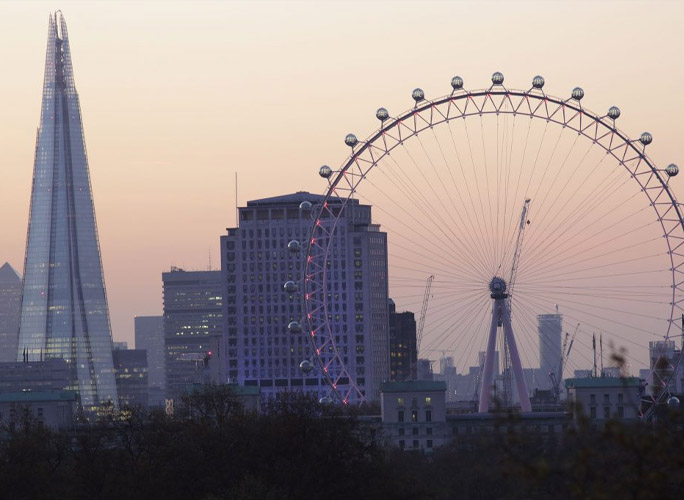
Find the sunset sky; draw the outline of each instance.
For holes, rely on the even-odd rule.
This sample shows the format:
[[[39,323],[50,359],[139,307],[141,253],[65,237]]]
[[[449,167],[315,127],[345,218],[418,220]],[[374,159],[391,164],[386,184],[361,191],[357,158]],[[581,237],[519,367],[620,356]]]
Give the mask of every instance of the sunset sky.
[[[342,139],[350,131],[363,138],[378,128],[375,109],[384,105],[395,115],[412,105],[410,91],[420,85],[428,98],[447,94],[452,75],[463,76],[467,89],[488,88],[493,71],[502,71],[508,87],[528,89],[533,75],[544,75],[548,93],[564,97],[578,84],[587,92],[582,104],[598,112],[616,104],[622,111],[619,127],[636,138],[647,129],[655,137],[648,153],[659,166],[674,162],[684,166],[684,99],[682,95],[684,40],[680,32],[684,16],[684,3],[676,2],[192,2],[0,2],[1,61],[0,156],[2,175],[0,186],[0,264],[6,260],[22,273],[36,132],[39,121],[48,14],[59,7],[68,24],[77,88],[80,96],[114,339],[133,343],[133,316],[161,314],[161,273],[173,265],[194,270],[220,267],[219,236],[235,224],[234,174],[239,173],[239,202],[301,190],[323,193],[325,186],[317,174],[320,164],[340,165],[349,152]],[[683,200],[682,175],[673,181],[675,191]]]

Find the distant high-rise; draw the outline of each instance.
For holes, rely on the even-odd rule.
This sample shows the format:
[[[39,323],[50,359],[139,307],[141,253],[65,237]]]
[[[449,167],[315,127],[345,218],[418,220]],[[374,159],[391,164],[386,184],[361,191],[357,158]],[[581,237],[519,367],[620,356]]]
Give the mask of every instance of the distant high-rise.
[[[166,379],[167,395],[172,398],[177,398],[183,395],[192,384],[205,382],[205,365],[210,355],[210,342],[212,337],[220,337],[222,333],[222,290],[221,271],[188,271],[178,268],[173,268],[168,272],[163,272],[163,308],[164,312],[163,323],[166,352]]]
[[[140,407],[144,408],[148,406],[148,372],[147,351],[138,349],[120,349],[115,348],[113,351],[113,359],[120,407],[130,407],[128,408]]]
[[[537,388],[547,389],[551,386],[549,373],[553,373],[557,378],[559,369],[561,357],[562,314],[542,314],[537,316],[538,322],[539,345],[541,376],[537,383]]]
[[[408,311],[397,313],[394,301],[390,299],[388,302],[389,312],[390,365],[390,380],[394,382],[409,380],[415,380],[417,377],[417,369],[418,363],[416,345],[416,323],[414,313]]]
[[[19,323],[21,304],[21,295],[22,289],[21,279],[9,263],[5,263],[0,269],[0,362],[10,362],[16,360]]]
[[[165,356],[166,349],[165,346],[164,335],[163,316],[136,316],[134,320],[135,330],[135,346],[136,350],[147,350],[149,401],[150,405],[159,405],[164,403],[166,387]]]
[[[35,361],[44,358],[63,358],[71,368],[72,388],[80,392],[80,401],[86,411],[96,410],[104,403],[118,404],[112,357],[112,337],[100,253],[78,95],[75,87],[67,26],[60,12],[50,16],[40,125],[37,137],[24,272],[23,294],[17,356],[17,360]]]

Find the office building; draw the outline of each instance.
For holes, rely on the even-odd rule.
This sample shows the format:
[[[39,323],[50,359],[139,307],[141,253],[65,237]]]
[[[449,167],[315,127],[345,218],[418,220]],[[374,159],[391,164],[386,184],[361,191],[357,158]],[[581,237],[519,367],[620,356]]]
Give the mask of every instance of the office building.
[[[0,393],[9,393],[26,391],[47,392],[64,390],[71,385],[71,373],[70,368],[65,360],[60,358],[49,358],[41,361],[13,361],[0,363]]]
[[[288,281],[301,282],[305,255],[304,244],[311,232],[311,211],[299,210],[302,203],[321,204],[323,197],[304,192],[250,201],[239,209],[239,228],[228,228],[228,233],[220,239],[225,298],[224,358],[226,379],[241,385],[260,387],[263,399],[275,397],[279,391],[304,391],[323,397],[330,395],[329,387],[317,369],[304,373],[299,367],[303,360],[312,359],[312,346],[306,333],[289,333],[287,327],[291,321],[304,322],[301,292],[287,293],[282,286]],[[380,383],[389,380],[390,370],[387,281],[387,235],[371,222],[371,207],[359,204],[358,200],[350,200],[345,210],[340,213],[330,252],[329,270],[326,285],[330,311],[329,320],[336,344],[347,369],[367,399],[378,400]],[[292,241],[300,242],[301,251],[289,251],[288,244]],[[337,204],[337,200],[329,200],[330,205]]]
[[[60,12],[50,16],[40,125],[37,137],[24,272],[22,308],[16,359],[34,361],[50,358],[65,359],[72,369],[72,389],[77,390],[84,409],[88,414],[105,405],[118,404],[112,357],[112,339],[84,137],[79,100],[75,86],[67,27]]]
[[[119,400],[119,404],[121,408],[132,408],[139,407],[146,408],[148,405],[148,370],[147,353],[145,350],[131,349],[114,349],[113,354],[113,360]]]
[[[164,403],[166,387],[165,356],[166,349],[165,345],[163,321],[163,316],[136,316],[134,319],[135,333],[135,346],[136,350],[144,350],[147,352],[149,404],[153,406],[157,406]]]
[[[222,283],[220,271],[187,271],[173,266],[170,271],[162,273],[163,287],[163,323],[166,361],[166,376],[167,398],[178,399],[194,384],[205,382],[205,369],[210,351],[211,337],[222,337]]]
[[[389,327],[390,349],[390,380],[394,382],[417,379],[417,369],[418,363],[416,345],[416,324],[414,313],[408,311],[397,313],[394,301],[389,299]]]
[[[10,362],[16,360],[19,325],[20,312],[21,310],[21,297],[22,287],[21,278],[9,263],[5,263],[0,269],[0,362]]]
[[[552,384],[549,374],[552,373],[557,377],[563,370],[559,370],[561,359],[562,316],[562,314],[554,313],[556,314],[542,314],[537,316],[538,322],[539,349],[540,357],[540,366],[542,376],[538,378],[537,385],[533,386],[542,389],[550,389]]]

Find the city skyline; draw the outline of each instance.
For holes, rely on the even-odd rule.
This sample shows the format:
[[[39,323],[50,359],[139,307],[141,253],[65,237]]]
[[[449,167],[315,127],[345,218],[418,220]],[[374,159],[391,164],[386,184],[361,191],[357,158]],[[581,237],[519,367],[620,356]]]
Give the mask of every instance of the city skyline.
[[[309,10],[310,4],[256,5],[205,3],[201,12],[184,3],[162,9],[155,2],[143,4],[129,17],[116,3],[87,8],[80,4],[62,6],[69,18],[84,109],[95,195],[98,204],[104,264],[115,339],[133,341],[133,316],[161,313],[161,272],[173,265],[196,269],[219,265],[218,239],[226,227],[234,226],[234,171],[239,173],[238,203],[301,189],[316,193],[324,191],[316,170],[323,163],[338,165],[349,152],[341,139],[350,131],[362,138],[377,128],[373,110],[384,105],[394,113],[410,107],[410,89],[421,85],[429,96],[446,94],[450,77],[460,73],[472,88],[487,87],[490,73],[501,69],[513,88],[525,88],[534,74],[543,73],[550,92],[562,96],[579,83],[587,90],[586,105],[596,110],[616,103],[623,111],[620,127],[635,136],[648,129],[656,138],[650,152],[660,165],[679,160],[676,145],[679,127],[655,117],[677,115],[682,104],[672,97],[680,70],[656,65],[660,52],[677,51],[683,43],[661,25],[681,18],[681,6],[659,3],[652,13],[631,2],[622,10],[602,6],[593,8],[589,28],[620,26],[620,32],[611,34],[620,55],[601,45],[602,38],[574,39],[570,24],[559,23],[563,36],[551,38],[551,13],[562,6],[550,6],[549,19],[534,12],[533,4],[524,4],[521,36],[504,49],[495,43],[514,31],[504,23],[508,6],[493,15],[491,36],[485,33],[478,57],[458,52],[458,40],[435,35],[447,21],[430,17],[442,9],[477,17],[483,9],[472,4],[430,4],[418,14],[407,5],[396,5],[388,15],[386,4],[370,4],[370,17],[351,41],[335,16],[354,23],[354,11],[336,3]],[[12,169],[7,173],[12,190],[2,190],[5,206],[2,223],[9,230],[1,248],[3,259],[20,269],[23,255],[37,99],[44,21],[51,7],[36,2],[29,7],[9,3],[17,27],[6,26],[6,37],[21,34],[21,61],[7,53],[22,90],[15,89],[16,82],[3,82],[3,88],[17,97],[7,111],[13,128],[2,145]],[[434,20],[435,31],[423,33],[424,39],[397,40],[397,50],[384,55],[387,63],[377,65],[378,55],[364,55],[361,49],[414,23],[416,15]],[[124,69],[120,65],[139,39],[180,29],[183,23],[206,17],[210,25],[205,34],[197,33],[188,49],[181,49],[175,33],[156,44],[151,44]],[[270,36],[256,38],[237,26],[240,20],[252,22]],[[122,112],[136,104],[138,122],[122,127]],[[533,54],[518,66],[509,62],[511,54],[524,48]],[[192,67],[186,71],[171,73],[176,56]],[[151,61],[159,74],[155,80],[142,67]],[[234,32],[219,30],[217,22],[229,19]],[[552,59],[566,53],[572,59],[560,66]],[[660,24],[657,33],[649,18],[656,10]],[[198,96],[195,86],[205,84],[207,96]],[[289,55],[280,63],[275,60],[280,48]],[[314,50],[308,42],[318,37],[322,47]],[[364,71],[367,78],[356,80],[354,68]],[[629,52],[634,65],[628,66],[621,53]],[[280,27],[277,16],[285,15],[290,22]],[[103,53],[115,64],[102,65]],[[120,41],[122,25],[130,35]],[[471,36],[477,35],[467,27],[458,28]],[[327,36],[322,32],[332,24],[336,26]],[[184,174],[189,168],[198,175],[192,178]],[[218,71],[223,64],[237,71]],[[270,127],[259,126],[266,115]],[[252,176],[252,170],[269,174]],[[311,106],[301,108],[302,98]],[[154,85],[162,91],[152,95]]]

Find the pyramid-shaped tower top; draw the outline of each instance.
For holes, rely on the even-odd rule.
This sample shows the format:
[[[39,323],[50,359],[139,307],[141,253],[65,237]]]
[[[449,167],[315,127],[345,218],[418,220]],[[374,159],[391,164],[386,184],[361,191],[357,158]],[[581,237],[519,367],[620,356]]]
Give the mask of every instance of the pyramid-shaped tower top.
[[[14,268],[7,262],[0,267],[0,284],[16,284],[21,282],[21,278]]]
[[[78,388],[81,402],[86,409],[94,409],[109,401],[117,405],[116,389],[113,372],[111,333],[94,209],[79,101],[74,82],[67,27],[60,11],[49,17],[47,49],[40,125],[37,139],[23,284],[22,305],[17,360],[35,360],[53,357],[65,359],[73,369],[73,386]]]

